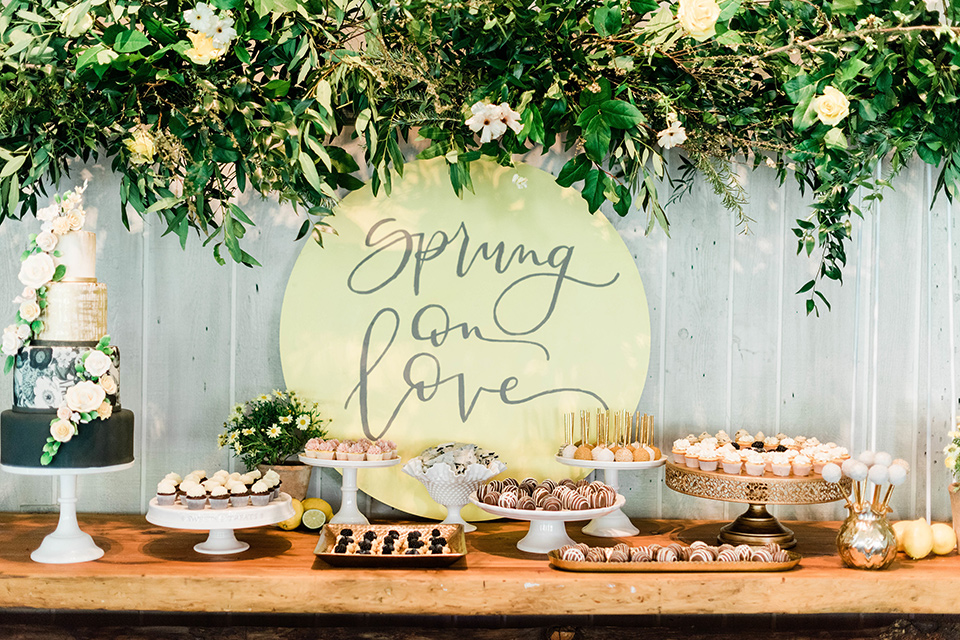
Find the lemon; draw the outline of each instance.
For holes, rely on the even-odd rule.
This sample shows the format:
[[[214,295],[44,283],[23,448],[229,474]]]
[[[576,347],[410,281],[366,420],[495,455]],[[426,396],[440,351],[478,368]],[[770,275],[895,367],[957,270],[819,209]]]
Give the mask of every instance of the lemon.
[[[303,513],[302,520],[302,524],[307,528],[313,530],[319,529],[321,527],[326,523],[327,519],[326,514],[322,511],[318,509],[308,509]]]
[[[302,517],[304,513],[304,509],[301,502],[295,498],[291,500],[291,504],[294,510],[294,514],[291,518],[277,523],[277,526],[285,530],[292,530],[300,526]]]
[[[322,511],[325,514],[327,523],[333,518],[333,511],[329,503],[319,498],[308,498],[303,501],[303,508],[305,511],[315,509]]]
[[[944,523],[934,523],[932,527],[933,545],[932,549],[935,554],[940,555],[945,555],[950,553],[955,548],[957,541],[955,532],[951,526]]]
[[[897,551],[900,552],[904,551],[904,541],[906,530],[914,524],[914,522],[905,520],[894,523],[892,527],[895,533],[897,541]]]
[[[922,559],[931,553],[934,541],[932,527],[922,518],[915,521],[906,529],[904,537],[904,549],[908,556],[914,559]]]

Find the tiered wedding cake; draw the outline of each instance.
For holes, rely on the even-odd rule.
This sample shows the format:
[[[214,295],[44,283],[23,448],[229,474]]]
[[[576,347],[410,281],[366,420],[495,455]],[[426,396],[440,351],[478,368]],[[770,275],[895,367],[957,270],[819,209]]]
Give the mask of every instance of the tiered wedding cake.
[[[96,281],[96,235],[82,229],[85,217],[80,201],[81,187],[36,214],[44,223],[42,232],[30,240],[18,277],[26,288],[14,302],[20,305],[15,324],[3,330],[2,352],[7,356],[5,369],[14,371],[14,408],[0,414],[0,464],[21,467],[80,468],[107,467],[133,461],[134,413],[120,408],[119,383],[119,352],[106,334],[107,286]]]

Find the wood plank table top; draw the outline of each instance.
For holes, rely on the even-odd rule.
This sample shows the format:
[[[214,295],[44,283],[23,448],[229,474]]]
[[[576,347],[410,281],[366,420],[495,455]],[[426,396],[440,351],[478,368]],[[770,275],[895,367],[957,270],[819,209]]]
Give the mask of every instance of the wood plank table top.
[[[67,565],[45,565],[32,562],[29,555],[56,526],[56,515],[0,514],[0,608],[143,610],[194,612],[208,611],[330,613],[380,613],[434,615],[569,615],[817,613],[954,613],[960,600],[960,558],[957,554],[915,562],[900,555],[892,568],[878,573],[843,568],[834,546],[838,523],[785,523],[796,532],[803,560],[797,569],[776,573],[571,573],[550,568],[544,556],[521,553],[514,545],[527,532],[525,523],[505,522],[481,523],[478,531],[467,535],[469,554],[451,568],[437,570],[335,569],[313,555],[317,533],[281,531],[273,526],[237,531],[237,538],[250,543],[250,550],[231,556],[205,556],[192,551],[193,545],[205,539],[206,533],[164,529],[147,523],[142,516],[80,514],[80,525],[106,553],[99,561]],[[583,523],[568,525],[568,533],[575,539],[598,547],[623,541],[630,545],[714,540],[722,523],[667,520],[636,520],[641,535],[619,539],[592,538],[579,532]]]

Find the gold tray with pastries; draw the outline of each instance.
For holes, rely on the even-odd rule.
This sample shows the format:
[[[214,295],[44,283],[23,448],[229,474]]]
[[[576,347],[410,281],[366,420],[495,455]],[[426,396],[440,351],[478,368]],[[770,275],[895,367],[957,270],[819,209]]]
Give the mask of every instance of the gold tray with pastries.
[[[787,551],[790,558],[788,562],[766,562],[754,561],[722,562],[718,561],[706,562],[683,561],[667,562],[612,562],[574,561],[562,560],[557,549],[547,553],[550,566],[561,570],[579,572],[621,573],[626,572],[648,573],[663,572],[689,572],[693,573],[712,572],[768,572],[787,571],[799,565],[801,557],[797,552]]]
[[[323,527],[318,544],[315,549],[315,555],[331,566],[362,568],[439,568],[449,566],[464,558],[468,553],[462,524],[451,525],[424,523],[409,524],[395,523],[388,525],[339,524],[328,524]],[[425,539],[436,528],[446,540],[451,553],[416,555],[394,555],[342,553],[333,553],[340,531],[344,529],[352,530],[355,538],[360,539],[366,531],[373,531],[380,540],[392,530],[396,530],[402,539],[411,531],[419,531]]]

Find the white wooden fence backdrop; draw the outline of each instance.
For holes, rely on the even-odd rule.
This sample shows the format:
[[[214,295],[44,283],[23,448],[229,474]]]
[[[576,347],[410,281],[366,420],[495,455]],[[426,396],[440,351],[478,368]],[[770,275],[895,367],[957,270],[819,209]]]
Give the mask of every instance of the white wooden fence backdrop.
[[[816,263],[797,254],[791,227],[795,218],[808,216],[808,201],[791,185],[780,188],[771,169],[740,172],[750,195],[751,234],[742,234],[734,219],[703,184],[667,211],[673,224],[671,240],[659,230],[645,238],[645,216],[639,211],[624,219],[606,211],[637,261],[650,305],[653,345],[649,373],[640,408],[657,416],[659,446],[666,451],[675,437],[719,429],[801,433],[859,450],[879,447],[911,462],[911,478],[894,495],[895,518],[926,516],[949,519],[948,476],[940,454],[956,416],[960,287],[958,209],[941,198],[932,209],[928,205],[935,172],[918,162],[904,171],[884,200],[865,209],[865,218],[854,223],[843,287],[826,286],[834,311],[807,318],[802,297],[792,294],[814,271]],[[194,236],[184,252],[156,219],[134,221],[131,234],[120,223],[117,178],[104,163],[75,166],[72,178],[92,180],[87,194],[88,226],[98,233],[98,277],[109,287],[109,329],[122,354],[122,403],[137,413],[136,464],[130,471],[80,478],[80,511],[143,513],[159,479],[170,470],[231,468],[237,463],[215,445],[224,419],[234,403],[283,385],[278,343],[279,316],[286,282],[301,248],[293,240],[302,220],[287,207],[246,194],[240,198],[259,224],[246,238],[246,248],[266,266],[256,269],[218,265]],[[679,495],[664,487],[661,471],[621,473],[630,516],[733,518],[743,508]],[[13,315],[20,250],[39,224],[30,218],[0,225],[0,320]],[[0,474],[0,511],[52,511],[58,488],[53,479]],[[339,477],[333,471],[314,471],[311,493],[339,504]],[[781,508],[774,513],[786,518],[839,518],[840,506]],[[556,174],[565,158],[553,153],[526,159]],[[393,515],[387,507],[364,497],[360,507],[376,516]],[[0,407],[10,407],[12,381],[0,381]],[[599,315],[596,321],[613,325],[617,320]]]

